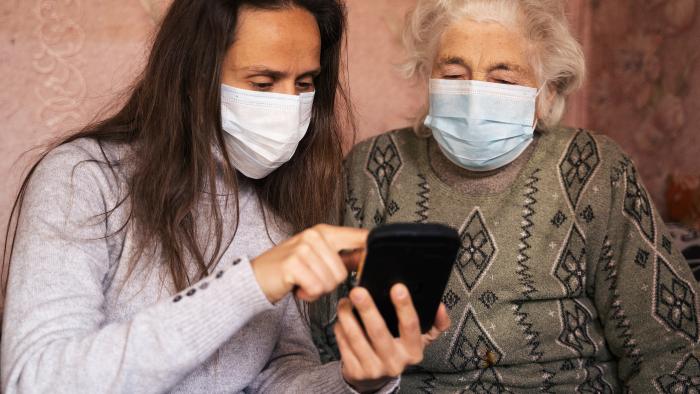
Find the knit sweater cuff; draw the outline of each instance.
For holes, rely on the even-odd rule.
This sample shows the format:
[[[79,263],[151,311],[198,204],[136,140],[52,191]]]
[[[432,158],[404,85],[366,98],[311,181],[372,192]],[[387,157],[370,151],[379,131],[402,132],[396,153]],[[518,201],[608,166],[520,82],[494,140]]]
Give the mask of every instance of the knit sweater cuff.
[[[232,259],[228,266],[217,270],[203,280],[175,295],[166,305],[177,309],[170,314],[172,320],[168,323],[179,328],[183,349],[189,350],[191,359],[198,364],[203,362],[228,339],[249,322],[251,318],[263,312],[274,308],[260,288],[248,259],[244,257]]]
[[[393,378],[378,390],[372,394],[390,394],[397,393],[400,385],[400,378]],[[353,394],[361,394],[358,392],[348,385],[348,386]]]
[[[334,392],[338,386],[336,382],[341,382],[344,387],[347,394],[362,394],[357,391],[351,386],[345,380],[342,374],[342,361],[334,361],[323,366],[330,369],[334,375],[334,379],[329,379],[325,382],[329,385],[326,387],[318,387],[319,390],[325,390],[322,392]],[[400,377],[398,378],[394,378],[390,380],[378,390],[372,393],[375,394],[389,394],[397,392],[400,384]]]
[[[400,378],[393,378],[373,394],[392,394],[397,392],[400,385]],[[361,394],[353,389],[348,384],[348,386],[353,394]]]

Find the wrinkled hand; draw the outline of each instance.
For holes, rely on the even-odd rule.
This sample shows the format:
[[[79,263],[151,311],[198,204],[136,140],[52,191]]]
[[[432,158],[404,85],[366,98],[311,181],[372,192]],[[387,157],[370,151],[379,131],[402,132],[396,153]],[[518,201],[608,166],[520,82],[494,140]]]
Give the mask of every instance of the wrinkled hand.
[[[338,320],[334,328],[335,335],[341,355],[343,377],[356,391],[363,392],[372,392],[378,390],[391,379],[399,376],[408,366],[422,362],[425,347],[437,338],[450,327],[450,320],[443,303],[439,307],[433,327],[428,333],[421,335],[419,319],[407,288],[402,284],[397,284],[391,288],[391,298],[396,310],[399,322],[399,338],[393,338],[367,289],[357,287],[350,292],[350,301],[346,298],[340,301],[338,307]],[[356,319],[352,310],[354,304],[364,324],[365,330]]]
[[[264,253],[251,262],[255,276],[263,292],[271,303],[276,303],[294,289],[297,297],[303,301],[311,302],[332,291],[348,277],[348,269],[356,267],[361,254],[353,254],[341,259],[338,252],[344,249],[352,250],[365,247],[368,234],[367,230],[326,225],[318,225],[296,235]]]

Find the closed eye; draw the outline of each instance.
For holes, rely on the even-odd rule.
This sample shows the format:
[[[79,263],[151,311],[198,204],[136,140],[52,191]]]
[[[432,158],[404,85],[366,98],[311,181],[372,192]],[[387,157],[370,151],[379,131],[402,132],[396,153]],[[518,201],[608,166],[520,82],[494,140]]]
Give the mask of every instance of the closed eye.
[[[297,85],[297,89],[301,91],[306,92],[314,90],[314,83],[312,82],[297,82],[296,87]]]
[[[495,79],[494,82],[496,83],[510,85],[515,85],[516,83],[511,81],[500,79]]]
[[[250,82],[251,87],[255,90],[264,91],[270,90],[272,88],[273,84],[274,83],[269,82],[261,83],[254,82]]]

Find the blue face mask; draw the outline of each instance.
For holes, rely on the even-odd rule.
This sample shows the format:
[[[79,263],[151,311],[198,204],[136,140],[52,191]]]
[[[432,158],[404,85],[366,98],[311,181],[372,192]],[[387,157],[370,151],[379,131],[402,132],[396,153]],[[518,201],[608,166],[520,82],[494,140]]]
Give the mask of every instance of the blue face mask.
[[[522,154],[533,141],[535,120],[536,101],[539,91],[534,88],[469,80],[454,80],[432,79],[430,83],[430,112],[424,123],[430,128],[443,153],[454,163],[466,169],[474,171],[490,171],[509,164]]]

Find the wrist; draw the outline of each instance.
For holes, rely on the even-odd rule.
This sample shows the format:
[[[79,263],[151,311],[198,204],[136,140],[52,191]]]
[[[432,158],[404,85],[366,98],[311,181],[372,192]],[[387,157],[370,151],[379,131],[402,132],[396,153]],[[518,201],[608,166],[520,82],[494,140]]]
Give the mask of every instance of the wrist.
[[[345,381],[351,388],[359,393],[363,394],[368,393],[375,393],[382,389],[386,384],[392,380],[391,378],[385,377],[377,379],[367,380],[368,379],[363,380],[353,379],[347,376],[346,375],[344,369],[342,375]]]
[[[385,386],[390,380],[389,378],[383,378],[383,379],[368,381],[361,381],[354,383],[346,381],[349,386],[359,393],[364,394],[369,394],[378,392],[381,388]]]
[[[285,288],[284,279],[279,278],[279,272],[270,269],[269,265],[254,259],[250,264],[256,281],[261,291],[271,304],[275,304],[285,297],[288,292]]]

